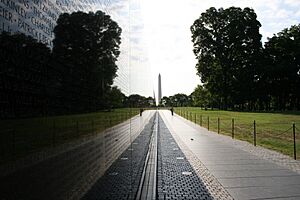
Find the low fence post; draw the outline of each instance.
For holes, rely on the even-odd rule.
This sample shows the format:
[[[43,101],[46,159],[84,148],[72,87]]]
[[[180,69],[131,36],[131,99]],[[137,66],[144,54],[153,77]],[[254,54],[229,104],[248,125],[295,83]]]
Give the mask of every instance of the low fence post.
[[[207,117],[208,123],[208,128],[207,128],[209,131],[209,116]]]
[[[234,139],[234,118],[232,118],[232,139]]]
[[[218,134],[220,134],[220,118],[218,116],[217,126],[218,130]]]
[[[92,134],[95,134],[96,132],[94,124],[94,120],[92,120]],[[122,118],[121,114],[120,117]]]
[[[254,127],[253,138],[254,146],[256,146],[256,122],[254,119],[253,127],[254,125],[253,129]]]
[[[196,125],[196,112],[194,115],[194,122]]]
[[[294,159],[296,160],[297,159],[296,150],[296,140],[295,127],[295,123],[293,123],[293,135],[294,149]]]
[[[79,135],[79,123],[77,119],[76,124],[76,133],[78,137]]]
[[[200,115],[200,126],[202,126],[202,115]]]
[[[55,120],[53,120],[53,124],[52,137],[52,145],[55,146],[56,142],[56,127]]]
[[[16,131],[14,128],[12,131],[12,157],[15,158],[16,156]]]

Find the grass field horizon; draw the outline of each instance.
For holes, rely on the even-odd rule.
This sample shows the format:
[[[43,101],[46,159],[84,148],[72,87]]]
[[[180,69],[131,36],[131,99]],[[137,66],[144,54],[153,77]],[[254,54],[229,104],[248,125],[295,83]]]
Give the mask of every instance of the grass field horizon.
[[[31,153],[47,148],[55,146],[86,136],[99,133],[128,119],[138,114],[140,109],[134,108],[122,108],[120,109],[116,109],[109,111],[103,111],[91,113],[68,115],[54,116],[19,119],[0,120],[0,124],[1,128],[0,133],[0,163],[9,161],[10,160],[14,160]]]
[[[219,133],[225,135],[232,136],[232,119],[234,119],[234,138],[246,141],[253,143],[254,121],[255,119],[256,137],[256,144],[274,150],[293,157],[294,155],[293,130],[293,123],[295,123],[296,143],[296,147],[297,159],[300,159],[300,111],[272,112],[242,112],[218,110],[206,110],[196,107],[178,107],[174,109],[176,113],[214,132],[218,132],[218,117],[219,119]]]
[[[124,108],[122,109],[116,109],[109,112],[105,111],[92,113],[33,118],[10,120],[0,120],[0,124],[2,128],[0,131],[0,136],[1,142],[0,153],[4,159],[0,159],[0,163],[6,160],[15,159],[33,152],[41,150],[45,148],[54,146],[86,136],[96,132],[98,133],[108,128],[118,124],[140,113],[138,108]],[[212,131],[218,132],[218,117],[220,122],[219,127],[220,134],[232,136],[232,119],[234,119],[234,138],[247,141],[253,144],[253,133],[254,119],[256,123],[257,145],[259,145],[274,150],[293,157],[293,139],[292,126],[295,122],[296,130],[296,145],[297,159],[300,159],[300,112],[296,111],[278,112],[245,112],[214,110],[206,110],[195,107],[175,107],[174,111],[178,114],[206,128]]]

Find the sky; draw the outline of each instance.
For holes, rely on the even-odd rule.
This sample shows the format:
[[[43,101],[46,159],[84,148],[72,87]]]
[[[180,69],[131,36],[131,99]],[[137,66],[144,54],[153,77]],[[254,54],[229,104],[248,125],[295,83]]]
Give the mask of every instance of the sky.
[[[124,30],[123,38],[130,38],[123,43],[123,50],[126,49],[120,57],[123,63],[127,56],[128,68],[121,73],[124,85],[127,79],[128,83],[127,89],[130,94],[137,93],[144,96],[153,96],[153,90],[157,95],[157,84],[158,74],[160,73],[162,77],[162,92],[163,96],[169,96],[178,93],[184,93],[188,95],[193,91],[197,84],[201,84],[199,76],[196,75],[196,62],[192,47],[190,27],[197,18],[206,10],[211,7],[226,8],[233,6],[242,8],[249,7],[254,9],[262,26],[259,30],[263,37],[261,42],[264,42],[275,33],[277,33],[283,29],[300,23],[300,0],[129,0],[129,2],[121,1],[123,4],[122,16],[129,16],[129,20],[123,20],[122,24],[128,26]]]

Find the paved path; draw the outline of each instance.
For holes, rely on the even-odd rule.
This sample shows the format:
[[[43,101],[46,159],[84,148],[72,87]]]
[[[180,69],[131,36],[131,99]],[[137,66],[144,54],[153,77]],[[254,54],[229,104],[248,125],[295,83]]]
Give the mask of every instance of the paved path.
[[[185,154],[187,158],[207,185],[209,192],[217,196],[219,192],[224,193],[224,189],[235,199],[300,199],[300,181],[299,166],[299,161],[294,161],[280,154],[258,147],[255,147],[259,150],[254,150],[246,143],[241,141],[233,140],[229,137],[218,135],[188,121],[177,115],[171,116],[170,111],[159,111],[159,112],[168,128]],[[286,162],[281,162],[283,157]],[[226,199],[231,197],[224,196]]]

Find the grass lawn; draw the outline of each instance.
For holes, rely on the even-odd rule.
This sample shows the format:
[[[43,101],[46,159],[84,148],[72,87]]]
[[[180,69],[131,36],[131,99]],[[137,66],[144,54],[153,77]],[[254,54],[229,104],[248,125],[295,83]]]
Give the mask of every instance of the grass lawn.
[[[297,159],[300,159],[300,112],[287,112],[277,113],[255,112],[235,112],[231,111],[209,110],[206,111],[199,108],[191,107],[174,108],[176,113],[210,130],[217,132],[221,134],[232,136],[232,127],[234,127],[234,138],[247,141],[253,144],[254,140],[254,121],[255,119],[256,137],[256,143],[261,146],[281,152],[292,157],[294,156],[293,133],[293,123],[295,123],[296,145]],[[234,120],[234,126],[232,126],[232,120]],[[218,126],[218,117],[219,119],[219,129]]]
[[[83,114],[74,115],[56,116],[44,118],[37,118],[13,120],[1,120],[0,123],[1,130],[0,131],[0,164],[9,160],[14,160],[30,153],[35,152],[47,147],[52,147],[66,142],[71,140],[101,132],[106,129],[122,122],[130,118],[139,113],[139,109],[133,109],[126,108],[122,109],[118,109],[108,112],[102,112]]]

